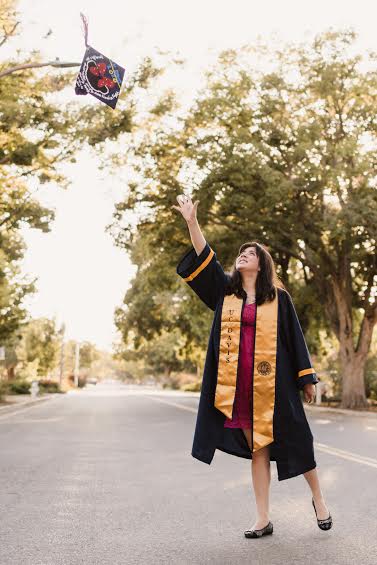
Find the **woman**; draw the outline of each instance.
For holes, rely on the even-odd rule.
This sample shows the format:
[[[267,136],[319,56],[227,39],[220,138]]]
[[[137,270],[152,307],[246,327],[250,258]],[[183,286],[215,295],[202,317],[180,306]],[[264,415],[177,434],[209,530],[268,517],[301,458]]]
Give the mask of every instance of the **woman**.
[[[333,524],[320,487],[313,448],[313,437],[307,421],[300,394],[301,389],[306,402],[311,403],[315,397],[315,385],[318,381],[291,297],[277,276],[272,258],[265,247],[256,242],[245,243],[241,247],[231,274],[226,274],[216,258],[216,254],[206,241],[201,231],[196,217],[199,201],[193,203],[188,196],[180,195],[177,199],[179,206],[171,206],[181,213],[187,223],[193,247],[178,262],[177,273],[214,313],[204,369],[192,451],[192,456],[208,464],[212,461],[216,449],[252,460],[252,482],[256,501],[257,517],[252,527],[244,532],[245,537],[257,538],[272,533],[273,529],[269,514],[270,459],[276,461],[279,481],[303,474],[311,490],[312,502],[320,529],[329,530]]]

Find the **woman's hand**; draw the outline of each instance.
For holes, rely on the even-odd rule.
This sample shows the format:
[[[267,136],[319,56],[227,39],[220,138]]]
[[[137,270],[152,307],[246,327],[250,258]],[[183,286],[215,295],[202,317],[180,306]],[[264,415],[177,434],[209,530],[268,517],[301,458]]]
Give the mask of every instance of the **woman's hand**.
[[[310,383],[305,385],[304,385],[303,389],[304,393],[304,399],[309,403],[313,402],[315,398],[316,394],[316,389],[314,384]]]
[[[177,196],[177,201],[180,206],[173,205],[170,207],[174,208],[180,212],[187,223],[192,223],[196,221],[196,216],[199,200],[193,203],[190,197],[186,195],[182,194]]]

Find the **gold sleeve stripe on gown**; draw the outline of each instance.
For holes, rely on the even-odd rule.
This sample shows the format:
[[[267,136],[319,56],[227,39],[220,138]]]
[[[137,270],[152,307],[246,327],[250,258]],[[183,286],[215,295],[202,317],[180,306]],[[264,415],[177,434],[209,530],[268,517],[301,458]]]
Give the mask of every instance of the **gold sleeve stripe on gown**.
[[[182,280],[186,281],[191,281],[208,265],[212,258],[215,252],[211,249],[209,254],[206,258],[201,264],[192,274]]]
[[[315,368],[307,368],[309,369],[305,369],[298,372],[298,377],[304,376],[308,374],[313,374],[317,372],[313,369]]]

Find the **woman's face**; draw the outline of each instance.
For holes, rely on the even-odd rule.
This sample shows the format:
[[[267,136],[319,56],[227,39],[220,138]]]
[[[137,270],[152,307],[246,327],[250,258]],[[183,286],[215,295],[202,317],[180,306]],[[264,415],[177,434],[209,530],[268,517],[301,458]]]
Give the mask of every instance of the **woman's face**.
[[[259,266],[259,258],[257,255],[255,247],[247,247],[240,253],[236,260],[236,269],[241,272],[258,272]]]

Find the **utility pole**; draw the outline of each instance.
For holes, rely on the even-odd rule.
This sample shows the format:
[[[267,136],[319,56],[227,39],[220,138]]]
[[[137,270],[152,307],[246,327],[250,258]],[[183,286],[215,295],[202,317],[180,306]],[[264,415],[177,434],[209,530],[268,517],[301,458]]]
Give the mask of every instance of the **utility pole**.
[[[74,381],[75,387],[78,387],[79,372],[80,354],[80,345],[78,341],[76,341],[75,348],[75,358],[74,377]]]
[[[65,324],[63,323],[59,332],[61,336],[60,354],[59,375],[59,387],[61,388],[63,380],[64,368],[64,350],[65,346],[64,342],[65,330]]]

